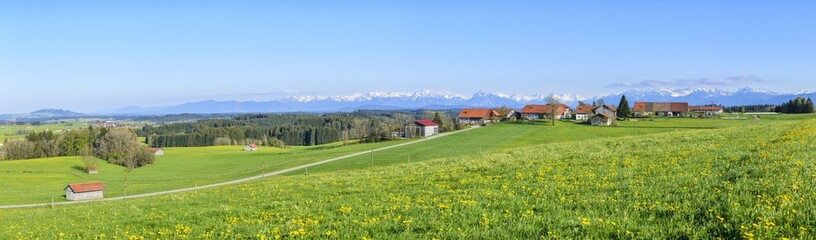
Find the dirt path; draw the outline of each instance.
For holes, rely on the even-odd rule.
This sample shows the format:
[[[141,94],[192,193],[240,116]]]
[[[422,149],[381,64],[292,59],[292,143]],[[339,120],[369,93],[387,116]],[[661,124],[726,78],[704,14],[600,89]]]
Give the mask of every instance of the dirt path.
[[[467,131],[478,128],[478,126],[459,131],[440,134],[414,141],[399,144],[360,152],[312,163],[302,165],[277,171],[255,176],[218,183],[194,187],[172,190],[149,193],[131,195],[127,196],[99,199],[100,200],[80,201],[62,202],[46,203],[30,204],[10,205],[0,206],[0,209],[37,207],[63,205],[87,203],[93,202],[114,201],[119,200],[140,198],[168,194],[184,192],[210,188],[241,183],[295,171],[331,162],[353,157],[374,152],[386,150],[426,141],[446,136]]]

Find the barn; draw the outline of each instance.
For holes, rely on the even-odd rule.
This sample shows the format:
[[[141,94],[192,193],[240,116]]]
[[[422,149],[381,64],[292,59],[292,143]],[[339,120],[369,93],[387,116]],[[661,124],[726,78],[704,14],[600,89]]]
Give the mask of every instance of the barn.
[[[676,117],[680,117],[689,110],[688,103],[686,102],[635,102],[633,110],[636,115],[643,116],[651,114],[655,114],[657,116]]]
[[[104,197],[103,194],[104,186],[99,182],[87,182],[85,183],[79,183],[69,184],[65,189],[65,195],[66,199],[71,200],[84,200],[101,199]]]
[[[439,125],[436,123],[430,120],[418,120],[414,123],[419,127],[418,131],[418,135],[422,137],[426,137],[439,133]]]
[[[160,156],[164,154],[163,149],[161,148],[150,148],[150,151],[154,153],[155,156]]]
[[[615,122],[616,116],[610,114],[604,113],[598,113],[589,119],[591,125],[596,126],[611,126],[615,125]]]

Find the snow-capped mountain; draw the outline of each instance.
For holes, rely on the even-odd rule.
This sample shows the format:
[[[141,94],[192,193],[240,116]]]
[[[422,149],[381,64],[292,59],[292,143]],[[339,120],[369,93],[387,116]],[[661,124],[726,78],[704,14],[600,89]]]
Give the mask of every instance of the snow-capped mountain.
[[[483,91],[467,96],[442,90],[424,90],[416,92],[376,92],[355,94],[340,96],[297,96],[262,102],[252,101],[216,101],[212,100],[186,103],[175,106],[146,108],[136,107],[127,107],[113,111],[114,114],[162,114],[185,113],[234,113],[257,112],[315,112],[352,111],[358,109],[379,109],[384,110],[407,109],[443,109],[473,107],[494,107],[505,106],[513,108],[520,108],[526,104],[545,104],[548,95],[540,94],[527,95],[522,94],[491,93]],[[816,98],[816,92],[802,92],[794,94],[779,93],[763,90],[747,88],[731,91],[713,88],[699,88],[695,89],[637,89],[594,97],[586,97],[570,94],[553,95],[563,103],[574,106],[580,101],[590,104],[595,100],[602,99],[609,104],[616,105],[623,94],[631,104],[637,101],[662,101],[687,102],[692,105],[717,104],[729,106],[755,104],[778,104],[798,96]]]

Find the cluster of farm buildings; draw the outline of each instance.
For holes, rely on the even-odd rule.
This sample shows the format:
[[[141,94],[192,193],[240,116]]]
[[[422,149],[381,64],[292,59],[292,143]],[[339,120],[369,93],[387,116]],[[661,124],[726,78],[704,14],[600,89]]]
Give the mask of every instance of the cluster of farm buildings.
[[[469,108],[461,110],[456,118],[461,124],[478,125],[505,120],[514,120],[557,119],[571,119],[577,121],[587,121],[592,125],[612,125],[617,117],[617,108],[607,104],[596,106],[578,106],[574,109],[564,104],[547,104],[543,105],[535,104],[530,104],[517,111],[513,109],[500,111],[492,109]],[[713,116],[723,112],[722,106],[690,106],[685,102],[635,102],[633,109],[633,114],[638,117],[654,116],[669,117],[688,117],[694,115]],[[98,182],[69,184],[65,189],[67,200],[90,200],[103,198],[104,187]],[[416,136],[421,137],[427,137],[440,132],[438,124],[430,120],[418,120],[414,122],[416,126]],[[259,147],[255,144],[249,144],[245,146],[244,151],[257,151]],[[163,155],[164,151],[160,148],[149,148],[156,155]]]
[[[542,105],[530,104],[517,111],[513,110],[503,113],[493,109],[480,109],[474,108],[462,109],[457,117],[460,122],[466,124],[482,124],[504,120],[516,120],[520,119],[524,120],[547,119],[570,119],[578,121],[587,121],[594,125],[612,125],[617,117],[617,108],[611,105],[605,104],[598,106],[579,106],[574,109],[564,104],[548,104]],[[632,110],[635,117],[645,117],[649,116],[672,117],[709,116],[714,116],[723,112],[722,107],[716,106],[689,106],[687,102],[636,102]]]

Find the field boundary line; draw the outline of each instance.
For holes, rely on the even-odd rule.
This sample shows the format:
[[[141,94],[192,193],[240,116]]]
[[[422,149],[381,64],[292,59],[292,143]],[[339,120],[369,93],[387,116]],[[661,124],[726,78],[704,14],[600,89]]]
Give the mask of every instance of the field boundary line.
[[[8,205],[0,206],[0,209],[43,207],[61,205],[81,204],[85,203],[102,202],[141,198],[155,196],[177,193],[192,191],[222,186],[238,184],[291,172],[327,163],[345,159],[371,153],[400,147],[413,144],[431,140],[471,130],[479,128],[481,126],[474,126],[470,128],[457,131],[439,134],[408,142],[359,152],[329,159],[307,164],[297,166],[264,174],[233,180],[194,187],[148,193],[139,194],[94,200],[64,202],[44,203],[28,204]]]

